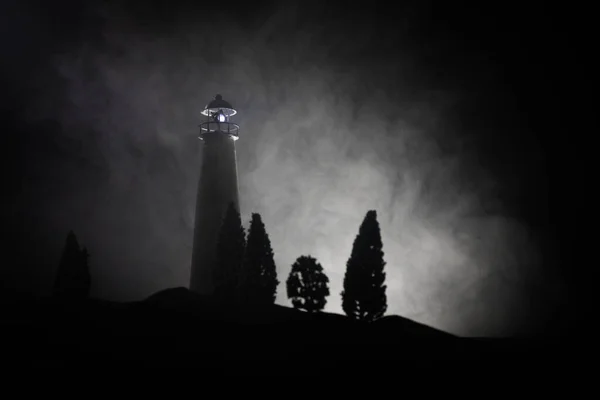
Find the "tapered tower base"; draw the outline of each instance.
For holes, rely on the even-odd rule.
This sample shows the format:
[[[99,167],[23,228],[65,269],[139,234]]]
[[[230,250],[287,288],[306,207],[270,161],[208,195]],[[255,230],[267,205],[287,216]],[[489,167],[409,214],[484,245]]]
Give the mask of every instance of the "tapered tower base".
[[[190,283],[190,290],[202,294],[212,294],[214,290],[212,276],[216,258],[216,247],[221,226],[226,210],[230,202],[234,203],[239,213],[239,199],[235,137],[227,133],[219,131],[203,133],[203,157],[197,195],[192,261]]]

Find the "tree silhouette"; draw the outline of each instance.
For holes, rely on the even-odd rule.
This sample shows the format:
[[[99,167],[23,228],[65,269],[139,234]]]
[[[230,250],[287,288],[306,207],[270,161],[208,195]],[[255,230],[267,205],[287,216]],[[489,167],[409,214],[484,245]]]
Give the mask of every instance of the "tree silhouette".
[[[290,298],[294,307],[298,309],[303,309],[309,312],[314,312],[321,311],[324,307],[326,303],[326,297],[330,294],[328,286],[329,280],[325,274],[322,267],[315,258],[308,256],[300,256],[293,265],[289,276],[286,282],[288,299]]]
[[[253,213],[250,224],[241,275],[240,292],[242,301],[247,304],[273,304],[275,300],[276,296],[278,282],[275,262],[270,240],[261,217],[258,213]]]
[[[383,258],[382,243],[379,224],[377,220],[376,210],[369,210],[366,215],[359,229],[359,233],[355,239],[351,255],[347,263],[347,267],[343,282],[342,301],[342,307],[346,315],[354,319],[369,322],[382,317],[387,309],[386,285],[384,285],[386,275],[384,271],[385,262]]]
[[[70,231],[67,236],[53,288],[53,293],[57,298],[66,299],[83,299],[89,297],[91,283],[91,279],[88,262],[89,254],[86,248],[81,249],[73,231]]]
[[[245,247],[245,232],[241,222],[240,215],[233,203],[230,203],[225,214],[219,235],[216,250],[216,263],[213,275],[215,294],[221,301],[234,301],[239,282],[239,278]]]

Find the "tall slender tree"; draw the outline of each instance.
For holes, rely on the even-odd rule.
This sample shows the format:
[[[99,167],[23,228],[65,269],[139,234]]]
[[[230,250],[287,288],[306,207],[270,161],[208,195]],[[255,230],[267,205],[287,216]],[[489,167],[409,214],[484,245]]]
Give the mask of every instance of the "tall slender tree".
[[[326,297],[330,294],[328,285],[329,280],[320,264],[316,259],[310,256],[300,256],[293,265],[289,276],[286,282],[287,292],[288,298],[290,298],[294,307],[298,309],[303,309],[309,312],[317,312],[322,310],[326,304]]]
[[[242,269],[240,287],[240,294],[243,301],[247,304],[265,305],[274,303],[276,296],[278,282],[274,256],[269,237],[261,218],[260,214],[253,212],[250,224]]]
[[[342,301],[342,307],[346,315],[354,319],[369,322],[381,318],[387,310],[387,302],[384,267],[386,264],[383,257],[381,233],[375,210],[369,210],[366,215],[359,229],[358,235],[355,239],[351,255],[347,263],[347,267],[343,282]]]
[[[235,300],[239,283],[240,270],[242,265],[245,246],[245,232],[241,222],[240,215],[233,203],[230,203],[225,214],[219,235],[216,248],[216,263],[213,273],[213,278],[215,293],[219,300],[230,302]]]
[[[88,262],[89,254],[86,248],[81,249],[74,232],[70,231],[67,236],[54,284],[53,291],[54,296],[64,299],[83,299],[89,296],[91,284],[91,279]]]

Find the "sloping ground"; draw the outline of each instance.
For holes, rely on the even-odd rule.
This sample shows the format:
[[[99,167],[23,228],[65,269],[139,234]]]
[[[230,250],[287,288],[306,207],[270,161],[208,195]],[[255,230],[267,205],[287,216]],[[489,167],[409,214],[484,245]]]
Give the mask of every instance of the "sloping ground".
[[[3,355],[2,362],[9,366],[20,365],[96,367],[100,366],[138,367],[143,366],[203,368],[212,374],[246,374],[335,373],[350,372],[375,374],[393,371],[394,366],[456,366],[456,362],[471,361],[497,363],[522,357],[532,362],[550,356],[546,348],[520,347],[517,355],[512,344],[460,338],[398,316],[389,316],[369,325],[355,323],[343,316],[325,313],[312,315],[285,307],[274,306],[259,310],[246,310],[214,303],[213,299],[194,294],[182,287],[160,292],[141,302],[120,303],[92,300],[79,304],[61,304],[51,300],[16,297],[4,298],[2,305],[2,331],[9,350]],[[556,346],[550,354],[556,358]]]

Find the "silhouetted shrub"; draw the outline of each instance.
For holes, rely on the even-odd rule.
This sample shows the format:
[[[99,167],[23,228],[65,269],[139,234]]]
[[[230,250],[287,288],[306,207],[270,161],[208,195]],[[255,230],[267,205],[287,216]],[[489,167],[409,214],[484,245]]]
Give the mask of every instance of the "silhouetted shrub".
[[[275,301],[278,282],[274,257],[270,241],[264,225],[258,213],[253,213],[250,224],[241,275],[240,290],[240,297],[243,302],[247,304],[273,304]]]
[[[360,227],[359,232],[354,242],[351,255],[347,263],[347,267],[343,282],[342,301],[342,307],[346,315],[354,319],[369,322],[382,317],[387,309],[386,285],[384,285],[386,275],[384,271],[385,262],[383,258],[382,243],[379,225],[377,219],[376,211],[370,210],[366,215]]]
[[[289,276],[286,282],[288,299],[290,298],[294,307],[298,309],[303,309],[309,312],[314,312],[321,311],[326,304],[326,297],[330,294],[328,286],[329,280],[325,274],[322,267],[315,258],[308,256],[300,256],[293,265]]]
[[[224,301],[234,301],[239,283],[239,277],[242,264],[245,246],[245,233],[239,213],[232,202],[227,209],[220,231],[216,251],[216,264],[213,273],[213,277],[216,297]]]
[[[73,231],[69,231],[56,276],[53,289],[53,295],[58,298],[65,299],[83,299],[89,297],[91,285],[91,278],[89,270],[89,254],[86,248],[81,249]]]

